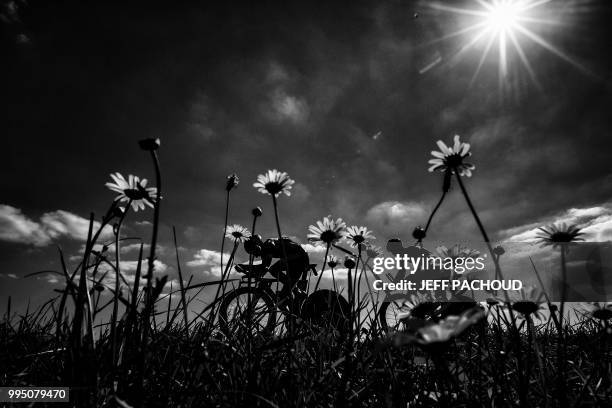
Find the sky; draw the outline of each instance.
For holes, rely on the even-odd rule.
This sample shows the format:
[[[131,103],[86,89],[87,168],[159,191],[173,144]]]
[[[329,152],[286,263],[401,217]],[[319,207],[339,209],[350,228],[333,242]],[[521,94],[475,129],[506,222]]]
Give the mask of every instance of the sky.
[[[282,232],[305,244],[308,225],[327,215],[343,218],[349,225],[368,225],[383,247],[388,238],[399,237],[408,243],[414,226],[423,225],[441,192],[441,173],[429,173],[427,162],[439,139],[450,142],[456,133],[470,143],[476,170],[465,184],[489,234],[495,240],[526,238],[539,226],[562,220],[588,228],[588,240],[607,241],[612,237],[612,179],[610,144],[612,98],[610,4],[594,0],[552,0],[537,9],[548,20],[528,23],[529,30],[553,46],[551,51],[523,33],[518,36],[529,70],[513,47],[509,47],[507,72],[501,80],[496,41],[475,76],[488,37],[460,52],[474,37],[474,31],[452,36],[448,35],[474,23],[474,16],[447,10],[479,8],[477,1],[448,1],[438,8],[425,1],[243,2],[148,2],[0,1],[2,101],[1,118],[4,152],[0,167],[0,311],[10,296],[17,307],[49,297],[62,283],[52,272],[24,278],[28,273],[60,269],[58,246],[75,268],[92,211],[98,221],[115,196],[104,186],[112,172],[137,175],[155,183],[151,158],[138,148],[137,140],[149,137],[161,138],[160,158],[163,181],[160,236],[159,271],[176,280],[176,258],[171,228],[175,225],[182,268],[198,282],[216,277],[224,220],[226,175],[237,172],[241,182],[231,194],[229,222],[251,226],[250,210],[257,205],[265,210],[257,229],[265,238],[276,234],[271,200],[251,187],[258,174],[274,168],[287,172],[295,182],[291,196],[278,199]],[[482,239],[459,190],[455,185],[434,219],[428,239],[449,243],[474,241]],[[127,215],[125,234],[150,239],[152,210]],[[133,274],[136,245],[124,249],[125,274]],[[320,250],[313,249],[312,259],[321,259]]]

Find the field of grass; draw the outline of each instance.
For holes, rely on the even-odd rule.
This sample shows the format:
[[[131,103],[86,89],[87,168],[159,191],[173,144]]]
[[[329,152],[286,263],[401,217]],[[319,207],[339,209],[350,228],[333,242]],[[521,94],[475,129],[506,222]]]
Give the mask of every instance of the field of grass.
[[[155,272],[157,236],[161,210],[161,174],[158,157],[159,140],[144,140],[140,145],[152,158],[156,175],[156,187],[147,186],[141,179],[115,174],[108,188],[120,194],[99,224],[92,218],[82,261],[75,270],[69,270],[60,251],[64,288],[39,309],[12,313],[10,301],[0,326],[0,385],[5,386],[70,386],[71,406],[138,407],[471,407],[612,407],[612,308],[602,304],[569,320],[566,302],[512,301],[503,293],[484,304],[468,300],[456,303],[415,297],[410,312],[393,325],[380,318],[382,303],[358,289],[375,249],[367,245],[369,230],[345,226],[341,220],[326,219],[310,228],[310,239],[328,247],[339,247],[340,237],[350,242],[344,266],[348,271],[348,289],[341,299],[329,297],[309,304],[303,289],[290,295],[288,304],[271,294],[272,306],[266,306],[264,296],[250,291],[244,312],[222,306],[232,292],[227,283],[237,249],[255,233],[258,210],[254,209],[252,231],[233,225],[226,230],[227,241],[233,244],[229,259],[222,260],[222,280],[195,285],[182,273],[177,255],[180,288],[174,288],[173,302],[168,302],[167,277]],[[442,171],[442,196],[424,228],[416,228],[412,236],[421,246],[433,218],[455,179],[498,268],[500,248],[493,248],[461,178],[470,177],[473,166],[465,162],[470,148],[457,139],[454,146],[439,145],[441,152],[431,160],[432,170]],[[142,246],[135,278],[131,285],[122,274],[120,261],[121,227],[127,211],[152,207],[152,235],[147,255]],[[282,193],[288,196],[293,182],[286,173],[271,171],[259,177],[255,187],[272,198],[278,237],[284,236],[277,210]],[[557,248],[563,263],[566,245],[580,237],[578,228],[557,226],[542,230],[542,243]],[[199,292],[210,285],[217,292],[213,301],[194,316],[192,305]],[[116,241],[97,251],[99,233],[107,225],[113,226]],[[239,180],[231,175],[227,181],[227,204]],[[288,243],[278,240],[279,260],[288,259]],[[111,266],[114,278],[111,285],[100,266]],[[271,308],[277,311],[275,325],[269,325]],[[310,293],[314,292],[317,279],[310,279]],[[250,279],[241,284],[249,288],[257,282]],[[334,267],[326,252],[327,267]]]

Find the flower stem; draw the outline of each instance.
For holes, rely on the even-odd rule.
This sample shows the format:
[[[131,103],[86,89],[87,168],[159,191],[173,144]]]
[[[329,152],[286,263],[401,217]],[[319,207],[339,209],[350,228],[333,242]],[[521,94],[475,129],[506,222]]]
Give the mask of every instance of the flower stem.
[[[127,204],[116,227],[115,236],[115,278],[115,292],[113,302],[113,307],[111,325],[111,337],[112,341],[111,352],[113,369],[116,369],[117,365],[117,333],[116,326],[118,315],[118,307],[120,291],[120,276],[121,271],[120,264],[120,234],[122,225],[133,200],[130,199]]]
[[[327,259],[331,245],[331,243],[328,243],[327,245],[325,254],[322,267],[318,278],[315,286],[314,291],[317,291],[318,288],[327,262]]]
[[[224,250],[225,242],[225,236],[227,232],[227,228],[229,213],[229,208],[230,192],[231,191],[227,190],[226,195],[226,201],[225,216],[224,229],[222,237],[221,247],[220,262],[220,270],[222,271],[224,270],[223,263]]]
[[[154,270],[154,265],[157,241],[159,224],[162,185],[161,174],[158,155],[157,156],[157,151],[153,150],[151,154],[155,169],[156,181],[156,186],[157,190],[156,195],[156,200],[154,208],[153,228],[151,241],[150,252],[148,262],[146,294],[145,315],[143,318],[148,320],[144,327],[146,335],[149,329],[149,323],[148,321],[152,307],[152,281]]]
[[[430,225],[432,221],[434,216],[440,207],[446,195],[446,191],[443,191],[443,192],[438,202],[432,211],[429,217],[426,225],[424,229],[425,232],[427,232]]]
[[[457,169],[455,169],[456,178],[461,189],[463,195],[477,224],[485,242],[487,246],[489,252],[493,260],[495,267],[495,279],[503,279],[502,273],[499,265],[499,261],[496,255],[495,255],[488,236],[484,227],[473,205]],[[513,327],[516,327],[516,318],[512,308],[509,308],[509,311],[513,325]],[[509,298],[507,293],[504,289],[504,294],[507,302],[509,303]]]
[[[225,293],[225,285],[226,275],[228,275],[231,264],[239,245],[238,240],[234,240],[234,246],[224,270],[222,271],[222,275],[212,304],[209,321],[209,325],[213,323],[216,316],[215,306],[219,299],[220,294],[222,298]]]
[[[279,219],[278,214],[277,202],[276,195],[273,194],[272,196],[275,219],[277,230],[278,237],[280,244],[282,252],[286,276],[289,277],[289,271],[288,260],[284,243],[282,236]],[[277,284],[278,286],[279,279],[277,275]]]
[[[176,234],[176,229],[173,225],[173,239],[175,248],[177,267],[179,278],[179,282],[181,298],[181,302],[183,307],[183,313],[185,334],[187,335],[189,334],[188,329],[188,318],[187,303],[185,293],[182,270],[180,265],[180,261],[177,241]]]

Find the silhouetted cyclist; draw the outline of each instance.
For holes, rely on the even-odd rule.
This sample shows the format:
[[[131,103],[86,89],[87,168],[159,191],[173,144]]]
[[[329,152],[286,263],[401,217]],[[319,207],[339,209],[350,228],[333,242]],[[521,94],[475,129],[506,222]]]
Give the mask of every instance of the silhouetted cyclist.
[[[287,263],[285,263],[282,245],[280,240],[275,238],[268,239],[264,242],[260,235],[254,235],[245,241],[244,245],[246,252],[255,257],[261,257],[261,264],[252,265],[251,273],[255,276],[263,276],[267,271],[282,283],[283,287],[279,294],[281,298],[288,297],[295,286],[301,281],[301,284],[297,286],[300,290],[304,290],[306,285],[308,271],[314,268],[310,265],[308,254],[301,245],[283,236],[283,244],[287,259]],[[239,272],[248,273],[248,264],[243,264],[236,267]],[[272,263],[274,259],[279,259],[274,263]]]

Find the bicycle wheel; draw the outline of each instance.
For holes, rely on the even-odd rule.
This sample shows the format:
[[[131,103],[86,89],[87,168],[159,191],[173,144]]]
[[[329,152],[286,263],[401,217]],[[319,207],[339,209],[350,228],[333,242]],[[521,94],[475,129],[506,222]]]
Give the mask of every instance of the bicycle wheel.
[[[396,329],[399,325],[401,316],[404,315],[410,311],[404,304],[400,299],[396,301],[386,301],[382,303],[379,309],[378,313],[378,317],[380,326],[382,330]]]
[[[274,301],[264,290],[253,287],[242,287],[229,292],[224,296],[219,309],[219,322],[220,328],[227,336],[232,332],[240,332],[249,330],[254,334],[270,334],[274,329],[276,322],[276,309]]]
[[[317,290],[307,297],[302,305],[301,310],[302,317],[311,322],[320,325],[330,325],[340,330],[344,330],[350,322],[350,312],[349,305],[346,299],[337,292],[330,290]]]

